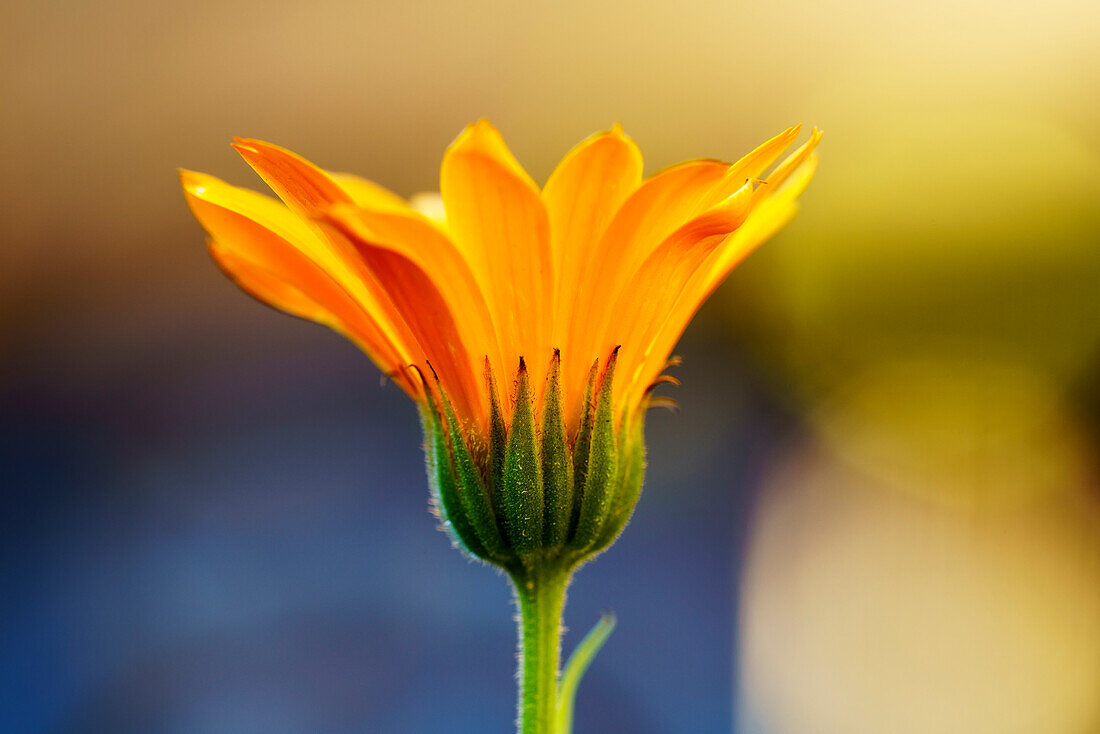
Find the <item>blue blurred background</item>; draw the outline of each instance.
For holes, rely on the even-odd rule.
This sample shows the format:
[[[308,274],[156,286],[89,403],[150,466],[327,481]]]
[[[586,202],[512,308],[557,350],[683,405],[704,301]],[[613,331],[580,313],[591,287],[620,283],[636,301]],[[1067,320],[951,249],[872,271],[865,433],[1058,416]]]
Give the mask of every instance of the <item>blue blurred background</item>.
[[[620,120],[645,153],[648,172],[695,155],[732,159],[798,120],[825,128],[821,166],[794,224],[745,263],[711,299],[678,347],[681,413],[650,413],[648,482],[634,519],[618,544],[576,576],[566,613],[568,651],[607,608],[620,623],[579,689],[576,733],[1096,734],[1100,729],[1100,122],[1097,4],[1080,0],[882,4],[871,0],[513,5],[484,2],[154,3],[15,1],[2,9],[0,96],[0,732],[35,733],[507,732],[514,717],[514,614],[505,578],[455,553],[429,513],[416,411],[349,343],[319,327],[279,315],[242,295],[209,261],[173,174],[179,165],[261,187],[227,144],[235,134],[271,139],[331,168],[359,172],[405,195],[435,188],[441,151],[469,120],[490,117],[537,180],[581,137]]]

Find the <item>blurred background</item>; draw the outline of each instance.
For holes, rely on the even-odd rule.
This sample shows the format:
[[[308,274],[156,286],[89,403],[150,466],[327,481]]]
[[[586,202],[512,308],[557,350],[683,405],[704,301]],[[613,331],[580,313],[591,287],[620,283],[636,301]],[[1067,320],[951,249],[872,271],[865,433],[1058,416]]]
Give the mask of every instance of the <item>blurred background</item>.
[[[559,3],[425,2],[11,2],[0,12],[0,731],[17,733],[508,732],[514,712],[513,631],[506,580],[456,554],[430,518],[415,410],[349,343],[319,327],[279,315],[242,295],[210,262],[174,175],[180,165],[260,188],[228,143],[235,134],[277,141],[326,167],[362,173],[405,195],[435,188],[441,152],[467,122],[487,115],[539,182],[578,139],[620,120],[646,154],[647,172],[695,155],[731,159],[799,120],[826,129],[819,171],[792,226],[742,265],[708,303],[680,345],[680,414],[651,413],[648,486],[621,542],[576,577],[566,615],[569,649],[607,607],[621,622],[580,688],[576,732],[1095,734],[1100,731],[1100,365],[1100,7],[1092,0],[993,0]]]

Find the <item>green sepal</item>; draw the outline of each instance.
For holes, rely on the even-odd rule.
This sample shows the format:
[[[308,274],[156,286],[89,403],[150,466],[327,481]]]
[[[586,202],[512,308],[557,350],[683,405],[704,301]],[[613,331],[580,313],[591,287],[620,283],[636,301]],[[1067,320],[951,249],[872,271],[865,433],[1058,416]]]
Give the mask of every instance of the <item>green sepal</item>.
[[[477,557],[487,558],[488,554],[466,516],[457,484],[445,433],[430,389],[425,386],[428,405],[421,410],[421,419],[426,441],[425,454],[431,492],[444,528],[456,546]]]
[[[628,416],[624,416],[619,441],[619,470],[610,512],[597,540],[592,549],[592,553],[598,553],[611,545],[628,523],[634,511],[642,489],[645,467],[644,422],[641,418],[631,420]]]
[[[588,473],[590,449],[594,417],[594,386],[599,364],[598,358],[590,368],[586,382],[580,426],[574,446],[573,455],[574,476],[573,481],[573,496],[571,512],[569,538],[572,536],[578,524],[582,506],[580,499],[583,495]]]
[[[521,357],[518,374],[515,404],[505,453],[502,483],[494,498],[498,512],[503,520],[508,541],[517,554],[524,555],[543,548],[543,493],[542,470],[538,447],[532,397],[526,365]]]
[[[567,540],[571,522],[573,502],[573,461],[568,447],[560,381],[560,351],[555,348],[543,401],[542,432],[542,472],[545,509],[544,546],[551,548],[560,546]]]
[[[442,405],[454,473],[453,479],[460,497],[465,516],[489,559],[502,560],[509,551],[498,527],[486,485],[470,451],[462,430],[449,400],[440,386],[440,401]]]
[[[485,376],[490,404],[489,437],[489,466],[488,477],[490,493],[495,496],[503,485],[504,463],[507,444],[507,435],[495,379],[487,358],[485,364]]]
[[[579,516],[575,531],[568,544],[569,548],[576,551],[586,551],[596,541],[611,507],[611,497],[615,490],[618,456],[614,409],[612,403],[612,388],[618,348],[612,354],[602,377],[592,429],[587,471]]]

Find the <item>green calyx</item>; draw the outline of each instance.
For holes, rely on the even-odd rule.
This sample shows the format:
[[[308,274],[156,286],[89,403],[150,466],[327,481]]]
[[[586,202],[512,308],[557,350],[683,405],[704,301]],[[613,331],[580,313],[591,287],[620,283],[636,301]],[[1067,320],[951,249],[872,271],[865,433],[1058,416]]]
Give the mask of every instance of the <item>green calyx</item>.
[[[427,404],[421,412],[426,444],[427,467],[435,505],[455,544],[471,555],[508,570],[513,575],[538,567],[570,568],[608,547],[628,522],[640,493],[644,471],[643,425],[640,416],[616,415],[612,389],[617,349],[602,371],[594,364],[589,374],[580,425],[573,436],[568,436],[560,373],[560,355],[555,349],[540,403],[524,362],[521,358],[514,386],[511,420],[506,426],[491,372],[486,374],[491,398],[487,436],[482,436],[460,420],[437,379],[432,390],[426,385]]]

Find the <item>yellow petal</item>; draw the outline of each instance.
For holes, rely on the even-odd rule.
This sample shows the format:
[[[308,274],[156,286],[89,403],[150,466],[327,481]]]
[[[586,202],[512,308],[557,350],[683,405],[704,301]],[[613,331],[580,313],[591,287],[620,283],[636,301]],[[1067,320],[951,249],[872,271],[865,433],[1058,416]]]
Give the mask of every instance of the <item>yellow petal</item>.
[[[759,178],[766,169],[797,139],[801,125],[797,125],[785,130],[759,146],[730,166],[722,181],[714,187],[704,202],[704,207],[708,208],[737,191],[748,181]]]
[[[363,267],[354,255],[341,250],[323,237],[315,227],[302,219],[276,200],[249,190],[233,186],[211,176],[189,171],[181,171],[181,180],[193,212],[203,226],[222,246],[236,246],[241,243],[216,231],[224,226],[242,227],[238,219],[227,215],[236,214],[274,233],[297,249],[307,258],[330,275],[354,298],[368,308],[376,305]],[[381,307],[377,307],[375,316],[382,314]]]
[[[335,205],[353,205],[353,198],[333,177],[308,160],[279,146],[253,139],[237,139],[234,147],[280,197],[292,211],[315,227],[316,221]],[[321,236],[325,267],[331,269],[375,315],[379,322],[392,328],[388,329],[395,341],[406,346],[405,353],[410,363],[419,362],[418,352],[409,336],[404,316],[392,303],[386,294],[386,287],[368,268],[354,248],[342,237],[333,238]],[[395,199],[382,194],[381,187],[374,187],[360,178],[358,183],[352,182],[351,187],[364,197],[383,204],[384,208],[394,209]]]
[[[550,253],[548,217],[538,189],[508,151],[499,134],[487,121],[481,121],[468,127],[446,151],[441,169],[441,195],[445,206],[448,231],[472,266],[479,284],[488,296],[489,304],[505,353],[527,357],[533,384],[541,385],[551,357],[549,297],[554,293],[554,273]]]
[[[767,198],[780,189],[790,176],[800,169],[807,160],[811,156],[823,137],[823,132],[815,128],[812,132],[810,139],[780,164],[776,168],[766,179],[766,184],[757,193],[757,199]],[[808,183],[808,177],[803,184],[803,189]]]
[[[409,202],[409,206],[413,209],[439,225],[446,227],[446,216],[445,209],[442,198],[438,192],[417,192],[410,197]]]
[[[328,176],[336,182],[348,195],[356,205],[373,209],[392,209],[403,210],[408,208],[409,204],[397,194],[374,182],[353,174],[328,172]]]

